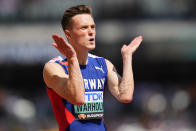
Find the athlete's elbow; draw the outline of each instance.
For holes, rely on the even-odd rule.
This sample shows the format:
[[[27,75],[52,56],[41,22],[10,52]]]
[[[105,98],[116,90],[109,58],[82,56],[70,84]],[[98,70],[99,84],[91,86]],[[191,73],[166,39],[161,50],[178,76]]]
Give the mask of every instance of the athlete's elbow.
[[[85,91],[83,87],[81,88],[75,88],[79,85],[74,85],[73,87],[72,85],[72,90],[70,90],[69,96],[66,98],[71,100],[70,101],[70,102],[75,105],[83,105],[85,102]]]
[[[120,102],[125,103],[131,103],[132,101],[132,99],[124,99]]]
[[[78,100],[72,103],[75,105],[83,105],[85,103],[84,100]]]
[[[125,103],[131,103],[133,99],[133,97],[132,96],[128,96],[126,97],[122,97],[120,100],[120,102]]]
[[[85,102],[84,95],[80,95],[82,96],[75,96],[74,101],[73,99],[72,104],[77,105],[83,105]]]

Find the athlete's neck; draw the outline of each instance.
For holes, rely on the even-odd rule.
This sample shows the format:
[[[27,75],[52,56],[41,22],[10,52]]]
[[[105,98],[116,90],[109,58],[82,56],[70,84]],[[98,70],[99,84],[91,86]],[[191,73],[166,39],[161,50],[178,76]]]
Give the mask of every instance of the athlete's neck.
[[[88,61],[88,52],[78,52],[77,54],[77,58],[80,65],[87,65]]]
[[[80,65],[87,65],[88,61],[88,50],[87,49],[80,46],[79,48],[78,44],[72,44],[73,48],[74,46],[75,53],[76,51],[78,61]]]

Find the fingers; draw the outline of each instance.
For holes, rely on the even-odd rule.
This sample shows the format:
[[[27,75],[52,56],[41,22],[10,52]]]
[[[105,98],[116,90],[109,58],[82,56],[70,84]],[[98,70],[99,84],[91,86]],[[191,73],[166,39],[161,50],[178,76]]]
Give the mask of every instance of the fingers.
[[[58,38],[56,39],[60,38],[58,39],[64,38],[59,35],[54,33],[53,35],[52,33],[52,37],[53,39]]]
[[[143,37],[141,36],[137,36],[139,37],[136,37],[131,41],[129,45],[123,45],[123,47],[121,49],[121,53],[124,54],[133,54],[137,49],[141,43],[143,39]]]
[[[57,43],[59,43],[60,36],[57,34],[53,34],[52,36],[53,40]]]
[[[141,43],[143,39],[143,37],[141,35],[135,38],[134,39],[134,40],[129,44],[130,48],[136,46],[137,45],[138,47]]]
[[[58,37],[59,35],[55,33],[53,34],[52,35],[53,39],[54,37]]]
[[[55,41],[57,45],[60,45],[66,43],[63,37],[62,37],[57,34],[53,34],[52,37],[54,41]]]
[[[52,46],[56,48],[57,48],[57,44],[56,43],[52,43]]]
[[[57,34],[53,34],[52,37],[55,42],[56,43],[54,43],[51,45],[58,49],[69,48],[71,48],[70,45],[64,38]]]
[[[54,41],[54,43],[52,43],[52,46],[56,48],[59,52],[68,58],[70,58],[74,56],[75,58],[76,54],[75,51],[71,44],[68,43],[64,38],[57,34],[53,34],[52,37]]]

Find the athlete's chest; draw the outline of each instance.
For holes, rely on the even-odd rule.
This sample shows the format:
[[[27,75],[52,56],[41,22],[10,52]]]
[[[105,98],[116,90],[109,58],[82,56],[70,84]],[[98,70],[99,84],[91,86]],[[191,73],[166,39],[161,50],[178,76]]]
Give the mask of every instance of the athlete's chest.
[[[107,73],[104,68],[103,65],[98,64],[95,62],[91,62],[93,63],[90,63],[86,66],[85,67],[81,67],[81,71],[83,79],[83,81],[85,89],[86,92],[93,91],[102,91],[104,90],[105,82],[106,84]]]

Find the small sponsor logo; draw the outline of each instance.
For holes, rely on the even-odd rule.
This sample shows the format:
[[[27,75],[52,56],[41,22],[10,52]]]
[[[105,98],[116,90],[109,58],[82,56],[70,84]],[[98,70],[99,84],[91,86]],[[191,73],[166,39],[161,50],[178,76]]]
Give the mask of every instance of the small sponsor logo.
[[[78,117],[80,119],[85,119],[86,117],[86,115],[84,114],[79,114]]]
[[[95,66],[95,69],[102,71],[102,73],[105,73],[102,67],[103,66],[99,67]]]

